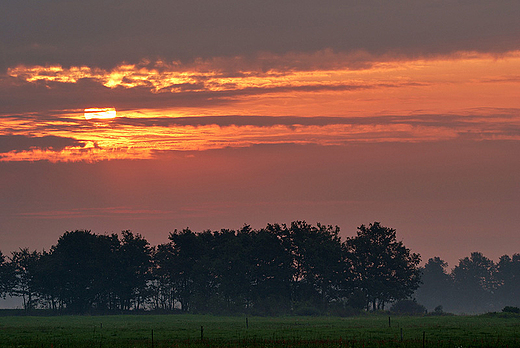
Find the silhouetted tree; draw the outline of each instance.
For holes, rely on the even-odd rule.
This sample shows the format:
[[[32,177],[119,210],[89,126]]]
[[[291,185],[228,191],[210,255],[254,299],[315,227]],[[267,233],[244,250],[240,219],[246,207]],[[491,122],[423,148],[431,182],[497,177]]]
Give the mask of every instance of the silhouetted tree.
[[[252,229],[246,224],[242,229],[237,232],[230,230],[222,230],[218,232],[213,232],[213,245],[212,249],[213,257],[213,261],[210,267],[214,275],[217,286],[217,293],[219,300],[223,302],[220,307],[227,311],[242,311],[251,306],[252,296],[252,274],[254,267],[252,263]]]
[[[10,292],[14,296],[22,297],[24,309],[29,310],[36,308],[38,297],[38,289],[35,283],[36,271],[38,261],[40,258],[41,254],[36,251],[30,252],[28,248],[23,248],[18,251],[12,252],[10,262],[16,278],[14,285]]]
[[[347,276],[345,258],[345,251],[340,239],[338,227],[325,226],[318,223],[316,227],[310,225],[303,221],[296,221],[291,223],[288,233],[290,244],[290,250],[293,258],[295,297],[296,302],[306,302],[323,310],[332,299],[338,298],[344,281]]]
[[[347,239],[346,244],[348,248],[348,257],[351,262],[354,279],[353,286],[364,294],[367,300],[367,305],[371,302],[373,310],[384,309],[385,303],[407,298],[417,289],[420,283],[420,271],[418,267],[420,260],[419,254],[411,253],[409,249],[405,247],[401,241],[396,241],[396,229],[381,226],[379,222],[375,222],[367,227],[363,224],[358,228],[357,236]]]
[[[165,262],[161,265],[169,272],[169,277],[174,287],[176,295],[176,299],[180,302],[182,311],[187,312],[196,308],[197,296],[202,292],[208,291],[209,284],[205,284],[211,278],[209,269],[203,260],[205,248],[202,238],[188,228],[181,231],[175,231],[169,235],[171,245],[168,247],[163,247],[162,250],[169,250],[172,254],[167,258],[162,258]]]
[[[448,263],[438,257],[434,257],[429,259],[425,265],[421,270],[421,278],[422,284],[416,291],[415,296],[418,301],[426,306],[429,310],[433,310],[436,306],[443,305],[444,309],[451,306],[453,295],[453,281],[451,277],[447,272]]]
[[[152,295],[153,296],[152,301],[154,309],[172,310],[175,308],[176,298],[176,268],[174,258],[173,243],[166,243],[157,246],[153,255],[153,280],[150,285],[153,292]]]
[[[41,254],[36,264],[34,277],[33,280],[36,290],[39,294],[40,301],[40,305],[44,308],[56,310],[63,308],[64,304],[61,299],[60,286],[61,268],[55,263],[55,259],[51,253],[44,251]]]
[[[284,245],[283,237],[285,234],[283,228],[277,224],[269,225],[260,230],[252,232],[251,259],[251,293],[253,310],[257,313],[262,314],[282,314],[289,313],[291,308],[291,285],[293,278],[292,257],[289,250]]]
[[[134,306],[138,309],[143,302],[146,295],[147,286],[150,278],[152,250],[147,240],[139,234],[134,234],[130,231],[126,230],[121,233],[122,238],[119,243],[119,247],[115,250],[114,261],[113,265],[106,264],[106,267],[113,268],[109,273],[114,273],[115,279],[110,280],[114,284],[113,291],[119,302],[119,308],[123,310],[129,310]]]
[[[420,258],[395,240],[395,231],[375,223],[367,228],[360,226],[358,236],[342,243],[338,228],[319,224],[315,226],[297,220],[289,225],[270,224],[257,231],[245,224],[240,230],[207,231],[196,233],[188,229],[170,233],[169,242],[153,248],[141,235],[124,230],[121,234],[99,235],[83,230],[65,232],[48,252],[30,252],[27,248],[13,253],[7,266],[0,252],[0,296],[8,289],[10,294],[23,297],[25,308],[48,308],[76,313],[140,309],[145,302],[153,308],[172,310],[177,307],[186,312],[223,313],[243,312],[254,314],[285,314],[299,310],[318,313],[345,308],[347,297],[349,305],[366,307],[369,302],[383,309],[384,303],[408,296],[418,284],[417,264]],[[15,275],[13,285],[8,285],[8,269]]]
[[[59,297],[69,311],[76,313],[83,313],[95,306],[102,309],[113,309],[112,301],[117,300],[111,296],[114,289],[114,281],[121,270],[112,266],[116,265],[115,252],[119,246],[119,241],[117,235],[96,235],[88,231],[75,231],[73,232],[65,232],[59,239],[57,244],[51,248],[52,261],[58,274],[57,282]]]
[[[14,287],[16,283],[15,270],[12,263],[9,262],[0,250],[0,297],[4,297],[11,292]]]
[[[514,254],[513,256],[503,255],[500,259],[497,265],[497,271],[496,276],[499,287],[497,291],[497,296],[501,306],[513,306],[520,307],[520,254]]]
[[[496,268],[492,260],[489,259],[479,252],[472,252],[471,256],[459,260],[459,264],[452,270],[452,275],[454,280],[456,295],[458,299],[459,310],[467,310],[475,312],[494,310],[492,297],[497,285],[494,276]]]
[[[199,312],[212,311],[266,313],[289,313],[293,303],[300,304],[306,302],[313,306],[325,308],[327,304],[339,295],[345,276],[345,254],[339,235],[339,229],[318,224],[316,228],[304,222],[294,222],[289,228],[284,225],[269,225],[264,229],[255,232],[247,224],[240,231],[226,230],[195,233],[188,229],[171,233],[169,243],[158,246],[155,256],[155,273],[157,278],[166,282],[167,286],[161,287],[155,283],[156,305],[172,304],[171,295],[180,303],[182,311]],[[164,296],[169,291],[170,296]],[[162,299],[168,299],[165,303]]]

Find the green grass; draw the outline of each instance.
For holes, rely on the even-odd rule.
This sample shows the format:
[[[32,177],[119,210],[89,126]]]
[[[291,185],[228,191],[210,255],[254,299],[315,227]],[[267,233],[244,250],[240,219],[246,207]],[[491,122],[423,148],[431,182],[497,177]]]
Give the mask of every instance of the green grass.
[[[425,334],[425,347],[520,347],[520,316],[503,317],[495,316],[391,317],[391,328],[386,315],[369,315],[349,318],[327,317],[282,317],[278,318],[248,317],[249,328],[246,328],[246,317],[227,317],[188,315],[125,315],[116,316],[0,317],[0,347],[89,347],[152,347],[152,329],[154,347],[253,347],[336,347],[423,347],[423,333]],[[205,339],[201,342],[201,325]]]

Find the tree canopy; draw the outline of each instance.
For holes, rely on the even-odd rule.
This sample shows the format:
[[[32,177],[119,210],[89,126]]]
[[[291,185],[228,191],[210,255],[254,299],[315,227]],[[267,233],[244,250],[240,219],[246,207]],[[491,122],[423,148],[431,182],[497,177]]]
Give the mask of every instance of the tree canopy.
[[[45,308],[68,313],[117,312],[142,309],[196,313],[243,313],[263,315],[276,315],[296,313],[352,313],[354,307],[360,310],[383,310],[387,304],[416,299],[430,310],[436,307],[459,311],[466,307],[475,312],[509,305],[518,306],[518,280],[520,276],[520,257],[518,253],[511,257],[504,255],[497,264],[477,251],[462,260],[448,273],[448,264],[438,257],[431,258],[423,267],[419,267],[420,256],[410,251],[397,237],[396,230],[376,222],[358,227],[355,236],[341,240],[339,227],[295,221],[290,224],[270,224],[258,230],[245,225],[239,230],[193,231],[188,228],[171,232],[167,242],[153,247],[142,235],[127,231],[116,234],[97,235],[87,230],[66,231],[48,251],[33,251],[23,248],[6,256],[0,253],[0,295],[21,296],[25,310]]]
[[[418,267],[420,262],[420,254],[412,253],[405,247],[401,241],[397,241],[395,229],[382,226],[378,221],[368,226],[362,225],[358,228],[357,236],[347,239],[348,257],[352,265],[353,283],[357,289],[365,296],[367,305],[371,304],[373,310],[384,309],[386,303],[409,297],[418,287],[420,282],[420,271]]]

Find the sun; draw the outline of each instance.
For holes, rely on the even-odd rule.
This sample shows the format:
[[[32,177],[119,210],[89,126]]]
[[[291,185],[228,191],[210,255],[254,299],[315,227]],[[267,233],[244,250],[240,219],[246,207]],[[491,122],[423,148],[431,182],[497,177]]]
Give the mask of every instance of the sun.
[[[84,110],[84,115],[86,120],[95,119],[112,119],[117,117],[115,108],[88,108]]]

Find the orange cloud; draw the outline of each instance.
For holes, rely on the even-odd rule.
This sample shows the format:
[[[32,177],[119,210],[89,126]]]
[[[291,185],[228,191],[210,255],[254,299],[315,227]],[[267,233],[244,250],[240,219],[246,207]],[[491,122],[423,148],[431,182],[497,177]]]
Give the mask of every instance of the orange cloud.
[[[29,160],[72,161],[92,161],[122,158],[148,158],[165,151],[205,150],[217,148],[286,143],[330,145],[341,145],[349,142],[438,141],[470,135],[476,139],[499,139],[520,140],[520,85],[520,51],[510,52],[500,57],[463,51],[450,56],[404,60],[394,57],[378,60],[368,54],[344,55],[325,51],[314,54],[257,57],[257,59],[233,58],[220,58],[188,64],[144,61],[138,65],[124,64],[110,70],[87,67],[36,66],[11,68],[8,72],[11,77],[26,84],[46,83],[51,92],[56,84],[75,86],[86,78],[103,86],[108,97],[115,90],[119,99],[118,119],[84,121],[74,109],[45,117],[11,115],[0,129],[0,134],[62,137],[80,140],[84,146],[71,146],[58,151],[38,148],[0,153],[0,161]],[[193,100],[186,106],[170,106],[172,98]],[[218,118],[212,123],[191,121],[201,117]],[[136,99],[154,106],[135,108]],[[288,117],[283,122],[265,117]],[[306,122],[305,118],[317,120],[321,117],[323,122]],[[267,126],[258,120],[262,117],[269,122]],[[229,115],[235,115],[231,124]]]

